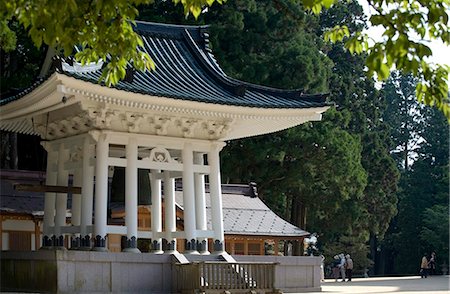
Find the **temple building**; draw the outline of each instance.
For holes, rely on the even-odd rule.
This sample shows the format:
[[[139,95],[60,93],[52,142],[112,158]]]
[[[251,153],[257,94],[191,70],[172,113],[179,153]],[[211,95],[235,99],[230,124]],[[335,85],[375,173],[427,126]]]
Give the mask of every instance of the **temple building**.
[[[138,22],[136,29],[145,43],[143,50],[148,53],[156,64],[156,71],[137,72],[129,69],[127,78],[111,88],[98,84],[103,62],[82,67],[71,59],[55,58],[55,71],[20,94],[1,100],[0,126],[3,130],[40,136],[48,154],[46,177],[46,186],[67,186],[69,174],[73,176],[73,185],[81,188],[81,194],[73,194],[71,206],[71,223],[66,225],[67,193],[48,191],[45,196],[43,247],[61,247],[66,234],[75,234],[79,240],[79,248],[89,248],[93,238],[93,250],[106,251],[108,233],[127,235],[126,251],[138,252],[137,238],[149,238],[153,240],[153,250],[159,252],[175,250],[177,238],[185,240],[185,251],[189,253],[208,252],[224,252],[223,212],[219,160],[219,152],[225,145],[225,141],[278,131],[312,120],[321,120],[321,115],[328,107],[325,95],[310,95],[294,90],[281,90],[247,83],[230,78],[221,70],[208,47],[208,35],[205,27],[181,26]],[[109,199],[108,175],[121,167],[124,172],[125,226],[116,226],[107,223]],[[138,230],[138,175],[143,173],[151,178],[151,232]],[[176,231],[175,179],[180,179],[183,187],[184,230]],[[211,208],[211,229],[207,228],[205,197],[205,178],[208,179]],[[165,209],[165,223],[162,227],[162,191],[164,191]],[[207,239],[212,239],[213,248],[207,248]]]

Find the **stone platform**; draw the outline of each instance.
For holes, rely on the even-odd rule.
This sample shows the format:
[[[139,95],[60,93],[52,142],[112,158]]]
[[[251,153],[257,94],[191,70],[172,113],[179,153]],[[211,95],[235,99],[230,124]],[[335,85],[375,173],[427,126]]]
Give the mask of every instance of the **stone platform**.
[[[71,293],[176,293],[175,263],[189,261],[182,255],[171,255],[167,254],[157,255],[146,253],[117,253],[82,251],[41,250],[32,252],[14,252],[2,251],[1,256],[1,292],[36,292]],[[320,291],[320,258],[316,257],[280,256],[233,256],[237,262],[273,262],[277,263],[275,271],[275,287],[286,293]],[[201,256],[186,255],[190,261],[218,260],[218,255]]]

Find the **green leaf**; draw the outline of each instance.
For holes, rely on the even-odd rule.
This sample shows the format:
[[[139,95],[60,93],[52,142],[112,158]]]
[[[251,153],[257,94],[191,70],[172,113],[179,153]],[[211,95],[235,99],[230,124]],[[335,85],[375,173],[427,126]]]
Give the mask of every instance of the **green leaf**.
[[[328,9],[329,8],[335,3],[335,0],[323,0],[322,3],[323,6]]]

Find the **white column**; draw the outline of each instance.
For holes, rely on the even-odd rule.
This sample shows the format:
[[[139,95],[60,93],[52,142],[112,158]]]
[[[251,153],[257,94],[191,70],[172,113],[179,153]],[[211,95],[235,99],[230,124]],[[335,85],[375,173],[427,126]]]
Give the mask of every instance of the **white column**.
[[[91,248],[91,242],[88,229],[87,227],[92,225],[93,203],[94,174],[94,167],[91,166],[92,146],[90,142],[90,139],[87,135],[84,140],[83,149],[83,159],[82,168],[83,172],[82,187],[81,212],[80,226],[81,240],[81,246],[85,248]]]
[[[50,192],[45,193],[44,207],[43,230],[43,247],[51,247],[52,245],[51,237],[53,234],[53,230],[55,217],[56,197],[56,193]],[[46,185],[57,185],[57,172],[55,169],[57,162],[57,153],[52,150],[52,145],[47,143],[42,144],[47,151],[47,157],[46,180]]]
[[[194,176],[195,186],[195,191],[196,213],[196,226],[197,230],[207,231],[206,207],[205,192],[205,180],[203,174],[196,173]],[[198,241],[200,246],[199,250],[201,254],[208,254],[208,245],[207,238],[199,238]],[[203,165],[204,161],[203,160],[203,153],[195,153],[194,159],[194,163],[198,165]]]
[[[222,193],[221,189],[220,166],[220,162],[219,153],[222,148],[223,147],[216,143],[212,145],[210,151],[208,154],[208,160],[210,167],[210,173],[209,177],[211,202],[212,225],[214,233],[214,238],[213,242],[214,250],[217,253],[224,252],[225,247],[224,240],[223,214],[222,207]]]
[[[80,226],[81,220],[81,194],[73,194],[72,197],[71,220],[72,227],[73,226]],[[73,186],[76,187],[82,187],[83,177],[82,173],[84,169],[80,168],[79,168],[75,170],[73,180]],[[79,231],[73,235],[73,240],[71,248],[74,249],[78,249],[80,246],[80,231]]]
[[[160,174],[160,170],[151,170],[150,178],[151,188],[151,229],[154,236],[162,232],[162,210],[161,191],[161,179],[156,176]],[[158,237],[153,237],[152,243],[153,249],[152,253],[159,254],[163,253],[161,245],[162,240]]]
[[[130,137],[127,145],[126,146],[126,156],[127,164],[125,174],[125,222],[127,229],[127,241],[126,248],[122,251],[139,253],[140,252],[137,248],[138,217],[138,169],[137,165],[138,155],[138,148],[136,138]]]
[[[105,134],[99,134],[96,146],[95,189],[95,205],[94,246],[94,251],[107,251],[106,246],[107,222],[107,212],[108,190],[108,165],[107,161],[109,154],[109,145]]]
[[[194,177],[193,164],[193,151],[191,143],[185,143],[182,152],[183,169],[182,176],[183,196],[184,218],[184,229],[186,241],[185,244],[186,244],[185,251],[189,253],[197,253],[196,242],[196,222],[195,199]]]
[[[174,238],[172,233],[176,233],[176,218],[175,195],[175,179],[171,178],[169,171],[164,171],[164,190],[165,212],[165,229],[167,244],[167,253],[172,253],[177,251],[176,242],[176,238]]]
[[[61,233],[61,227],[66,225],[67,207],[67,193],[57,193],[56,202],[55,227],[55,231],[54,231],[56,239],[55,240],[56,242],[55,247],[64,247],[64,237]],[[68,183],[68,172],[64,169],[64,165],[68,159],[68,152],[65,148],[64,143],[60,143],[59,147],[58,156],[58,161],[57,168],[58,172],[57,179],[57,185],[67,187]]]

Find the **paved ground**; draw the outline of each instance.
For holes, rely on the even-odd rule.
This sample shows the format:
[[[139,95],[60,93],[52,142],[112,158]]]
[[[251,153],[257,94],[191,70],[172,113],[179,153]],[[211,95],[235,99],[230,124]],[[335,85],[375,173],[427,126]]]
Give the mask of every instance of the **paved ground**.
[[[332,294],[345,293],[391,293],[414,294],[424,293],[437,294],[448,294],[450,288],[449,284],[450,280],[448,275],[446,276],[433,276],[426,279],[421,279],[420,276],[400,277],[365,278],[360,278],[352,279],[352,282],[336,282],[334,280],[326,280],[322,285],[322,292],[312,292],[315,293],[328,293]]]

